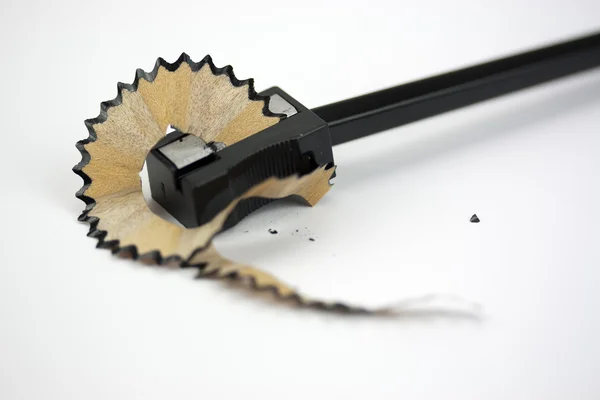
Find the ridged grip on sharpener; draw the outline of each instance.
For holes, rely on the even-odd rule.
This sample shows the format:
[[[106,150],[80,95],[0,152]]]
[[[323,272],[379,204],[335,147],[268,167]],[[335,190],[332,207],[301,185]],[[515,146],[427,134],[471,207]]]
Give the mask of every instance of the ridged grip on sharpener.
[[[230,187],[237,197],[255,185],[271,177],[284,178],[294,174],[305,175],[315,170],[318,166],[311,155],[302,153],[296,140],[288,140],[270,146],[252,155],[233,168],[230,173]],[[225,229],[233,226],[248,215],[272,201],[272,199],[253,197],[241,201],[230,215],[225,224]]]

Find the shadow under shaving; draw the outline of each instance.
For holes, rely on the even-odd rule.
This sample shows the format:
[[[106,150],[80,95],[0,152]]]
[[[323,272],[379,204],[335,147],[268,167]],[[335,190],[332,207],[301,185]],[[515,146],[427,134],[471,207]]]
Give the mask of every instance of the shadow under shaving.
[[[478,323],[483,322],[483,314],[480,308],[463,309],[447,307],[427,306],[420,308],[411,308],[408,303],[404,306],[399,303],[397,306],[377,309],[373,308],[373,312],[367,312],[347,311],[335,309],[328,309],[317,306],[303,306],[293,299],[281,299],[271,290],[260,290],[252,287],[246,282],[232,278],[225,278],[222,283],[233,293],[247,301],[260,303],[281,309],[286,309],[296,312],[313,313],[317,311],[323,315],[332,315],[357,320],[367,319],[403,321],[408,320],[420,320],[425,321],[443,319],[463,320]],[[212,279],[216,281],[220,279],[198,275],[196,279]]]
[[[451,152],[455,150],[515,133],[520,128],[567,113],[580,107],[600,101],[600,75],[598,71],[587,73],[585,86],[579,85],[567,89],[561,88],[554,93],[546,93],[545,96],[552,96],[526,105],[513,107],[507,111],[500,112],[493,117],[480,120],[447,130],[438,130],[424,140],[418,140],[415,144],[399,147],[389,146],[382,148],[381,152],[344,166],[343,175],[348,177],[347,182],[352,183],[367,179],[373,176],[385,174],[386,171],[421,163]],[[400,128],[390,131],[384,132],[380,134],[398,135]],[[519,102],[518,97],[514,97],[514,101]],[[511,96],[519,96],[518,92]]]

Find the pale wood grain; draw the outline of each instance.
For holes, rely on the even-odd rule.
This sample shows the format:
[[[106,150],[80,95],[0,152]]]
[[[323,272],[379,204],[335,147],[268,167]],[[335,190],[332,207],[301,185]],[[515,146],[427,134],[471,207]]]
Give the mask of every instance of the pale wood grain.
[[[215,76],[207,65],[194,73],[186,62],[172,73],[161,66],[153,82],[140,80],[137,92],[122,90],[122,103],[109,109],[106,121],[93,126],[98,139],[84,146],[92,160],[82,169],[93,181],[85,193],[97,202],[88,215],[100,219],[96,229],[107,232],[105,241],[118,241],[120,247],[135,246],[139,255],[157,251],[164,257],[176,256],[190,264],[203,266],[204,273],[224,277],[234,274],[241,280],[252,280],[254,287],[274,289],[281,298],[295,298],[308,305],[314,300],[302,296],[289,286],[272,275],[245,264],[229,260],[221,256],[212,245],[211,240],[221,229],[227,218],[241,200],[252,197],[281,198],[293,195],[302,196],[310,206],[316,204],[330,188],[329,181],[335,169],[322,167],[303,177],[293,176],[281,179],[272,177],[256,185],[234,200],[208,223],[199,227],[187,229],[160,218],[151,211],[144,200],[139,175],[148,152],[165,133],[167,126],[171,125],[209,141],[215,140],[230,145],[246,138],[278,122],[279,118],[264,115],[265,101],[249,99],[249,85],[235,87],[227,75]]]

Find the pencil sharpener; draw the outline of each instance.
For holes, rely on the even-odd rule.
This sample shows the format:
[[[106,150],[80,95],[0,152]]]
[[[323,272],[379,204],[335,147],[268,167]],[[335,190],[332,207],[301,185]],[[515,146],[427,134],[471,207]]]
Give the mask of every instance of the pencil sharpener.
[[[259,94],[269,98],[269,111],[274,114],[285,115],[278,123],[247,138],[228,146],[218,142],[207,143],[197,136],[175,130],[164,137],[149,152],[146,161],[152,198],[188,229],[208,223],[235,199],[257,184],[271,177],[285,178],[296,174],[300,176],[308,174],[323,166],[333,167],[334,161],[329,129],[327,123],[278,87],[274,87]],[[252,197],[240,201],[224,223],[223,230],[232,227],[249,214],[274,200],[260,197]]]

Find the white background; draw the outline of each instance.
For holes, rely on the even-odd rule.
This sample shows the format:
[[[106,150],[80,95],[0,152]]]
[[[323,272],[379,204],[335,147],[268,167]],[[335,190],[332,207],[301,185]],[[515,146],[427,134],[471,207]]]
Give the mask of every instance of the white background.
[[[75,221],[84,204],[73,196],[82,181],[69,170],[80,159],[73,143],[87,135],[83,120],[97,115],[100,102],[115,97],[117,81],[131,82],[138,66],[150,71],[157,56],[174,61],[183,50],[197,60],[210,53],[218,65],[233,64],[239,78],[255,77],[258,90],[278,84],[309,108],[600,29],[600,3],[596,0],[552,1],[326,1],[274,2],[212,1],[83,2],[2,0],[0,14],[2,153],[0,160],[1,251],[0,282],[0,399],[303,399],[307,398],[386,399],[597,399],[600,395],[600,182],[600,71],[591,72],[335,148],[339,179],[322,202],[312,209],[288,203],[262,210],[216,240],[225,255],[265,268],[310,295],[374,306],[425,293],[453,293],[478,302],[484,308],[480,320],[440,312],[418,313],[395,318],[347,317],[280,305],[217,281],[194,280],[194,271],[173,271],[117,260],[86,237],[87,227]],[[480,216],[481,224],[468,223],[473,212]]]

